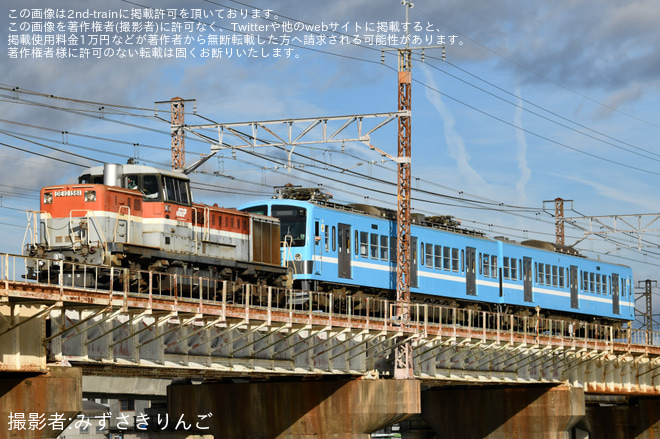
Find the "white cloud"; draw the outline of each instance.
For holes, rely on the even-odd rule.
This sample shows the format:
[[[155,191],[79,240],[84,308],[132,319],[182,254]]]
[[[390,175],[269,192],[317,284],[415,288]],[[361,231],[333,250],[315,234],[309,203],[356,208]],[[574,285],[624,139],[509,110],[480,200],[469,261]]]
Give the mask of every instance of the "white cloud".
[[[463,180],[463,186],[468,187],[468,190],[479,193],[489,192],[489,187],[486,182],[470,164],[470,157],[462,137],[455,129],[455,118],[449,109],[442,100],[440,94],[432,91],[431,88],[438,89],[434,79],[428,68],[421,65],[421,69],[425,76],[425,83],[431,87],[426,89],[426,96],[440,115],[443,121],[445,139],[450,156],[456,161],[457,169]]]
[[[519,203],[526,204],[526,186],[530,179],[532,172],[528,165],[526,155],[528,146],[523,129],[516,129],[517,147],[517,155],[516,155],[520,176],[516,184],[516,190],[518,194]],[[518,98],[518,105],[516,108],[514,116],[514,124],[517,126],[522,128],[522,124],[523,102],[521,98]],[[522,92],[519,81],[516,81],[515,90],[516,96],[521,96]]]

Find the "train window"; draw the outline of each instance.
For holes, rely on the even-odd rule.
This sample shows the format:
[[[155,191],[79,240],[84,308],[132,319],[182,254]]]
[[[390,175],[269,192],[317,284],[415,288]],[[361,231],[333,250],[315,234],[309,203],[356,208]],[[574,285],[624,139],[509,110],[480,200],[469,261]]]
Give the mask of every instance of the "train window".
[[[563,267],[559,267],[559,286],[560,288],[564,288],[565,286],[565,268]]]
[[[510,261],[509,257],[503,257],[503,272],[502,277],[505,279],[509,279],[510,277]]]
[[[162,176],[165,195],[165,201],[180,204],[190,204],[189,189],[189,183],[187,180],[183,180],[165,176]]]
[[[601,276],[600,274],[596,274],[596,293],[601,294]]]
[[[422,265],[423,266],[425,262],[425,256],[424,258],[425,250],[425,246],[423,241],[421,244],[421,252],[422,256],[421,258],[420,265]]]
[[[451,248],[449,247],[443,247],[444,270],[450,270],[451,264],[450,256]]]
[[[442,247],[435,244],[434,249],[434,267],[437,269],[442,269]]]
[[[268,209],[267,205],[260,205],[258,206],[249,207],[242,210],[245,212],[254,213],[256,214],[263,215],[268,215]]]
[[[510,277],[512,280],[516,280],[518,277],[517,265],[517,261],[515,258],[511,258],[510,263]]]
[[[559,286],[558,285],[558,267],[553,265],[552,268],[552,285],[555,287]]]
[[[545,264],[545,274],[546,278],[545,285],[552,285],[551,267],[549,264]]]
[[[433,266],[433,245],[428,243],[426,245],[426,266],[432,268]]]
[[[315,221],[315,238],[318,237],[320,237],[320,226],[319,221]]]
[[[498,265],[497,256],[493,255],[492,257],[491,255],[491,275],[492,277],[497,279],[498,277]]]
[[[523,266],[522,261],[520,258],[518,261],[518,270],[519,280],[522,280],[523,278]]]
[[[366,232],[361,232],[360,235],[360,256],[364,257],[368,257],[368,233]]]
[[[482,271],[484,276],[489,277],[490,275],[490,266],[489,255],[484,254],[483,256],[482,263]]]
[[[336,251],[336,226],[332,226],[331,234],[332,234],[331,240],[332,242],[332,250],[333,252]]]
[[[395,262],[397,259],[397,237],[391,236],[390,239],[390,261]]]
[[[139,188],[139,179],[138,175],[129,175],[125,176],[125,188],[133,190],[138,190]]]
[[[544,264],[539,263],[538,265],[537,272],[537,283],[543,284],[544,282]]]
[[[342,228],[339,228],[338,235],[338,250],[340,254],[343,253],[344,234]],[[333,228],[333,233],[334,231],[334,226]],[[333,235],[334,237],[334,232]]]
[[[610,284],[612,289],[612,293],[617,296],[619,296],[618,295],[619,289],[618,291],[619,286],[618,282],[612,282],[610,279]]]
[[[459,250],[455,248],[452,248],[452,271],[457,272],[459,271]]]
[[[104,176],[102,175],[96,175],[92,176],[91,174],[86,174],[81,176],[80,175],[78,183],[81,184],[104,184]]]
[[[144,195],[143,200],[152,202],[155,201],[160,201],[160,193],[158,184],[158,180],[157,176],[153,175],[142,175],[142,185],[141,190]]]
[[[328,252],[329,252],[329,228],[324,226],[325,242],[325,251]],[[357,231],[356,232],[357,234]]]
[[[380,239],[380,254],[381,260],[388,260],[388,251],[389,237],[381,234]]]
[[[589,273],[589,291],[593,293],[595,290],[595,274],[593,273]]]
[[[461,262],[460,260],[461,267],[461,271],[464,272],[465,272],[465,267],[464,250],[461,250]]]
[[[378,259],[378,236],[380,235],[375,234],[371,234],[370,237],[370,255],[372,259]]]
[[[356,256],[360,254],[359,251],[359,233],[356,229],[355,234],[355,241],[354,239],[355,245],[355,254]]]
[[[292,247],[301,247],[305,246],[306,240],[306,219],[307,209],[292,206],[282,205],[273,205],[271,208],[272,215],[280,220],[281,241],[285,241],[290,242]]]
[[[609,295],[609,292],[607,287],[608,285],[608,280],[606,275],[602,275],[601,277],[602,285],[601,291],[602,291],[604,295]]]

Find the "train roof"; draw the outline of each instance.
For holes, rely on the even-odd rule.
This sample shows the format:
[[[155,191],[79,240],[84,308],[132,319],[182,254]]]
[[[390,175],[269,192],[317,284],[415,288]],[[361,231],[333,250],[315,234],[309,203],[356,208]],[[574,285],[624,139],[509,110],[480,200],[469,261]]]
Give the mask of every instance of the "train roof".
[[[304,188],[300,186],[287,185],[285,186],[275,187],[275,194],[272,199],[304,202],[324,207],[396,221],[397,215],[396,210],[364,204],[342,204],[331,201],[333,195],[321,188]],[[465,235],[490,239],[482,232],[460,227],[460,222],[450,215],[427,216],[419,213],[411,214],[411,223],[416,225],[444,230]],[[544,241],[528,240],[521,242],[516,242],[501,236],[495,236],[493,240],[515,245],[535,248],[547,251],[585,258],[573,247]]]
[[[121,169],[121,174],[135,174],[139,175],[146,174],[158,174],[188,181],[191,179],[182,172],[178,171],[157,168],[143,165],[127,164],[114,164],[111,166],[115,166]],[[100,176],[104,176],[104,166],[89,167],[81,173],[80,177],[85,175]]]
[[[381,218],[393,221],[397,220],[397,214],[396,210],[371,205],[361,204],[342,204],[331,201],[333,195],[321,188],[304,188],[300,186],[289,185],[275,187],[275,194],[272,199],[307,202],[318,206]],[[484,237],[482,232],[460,227],[460,222],[453,217],[448,215],[427,216],[423,214],[415,213],[411,215],[411,223],[417,225],[445,230],[466,235],[477,236]]]

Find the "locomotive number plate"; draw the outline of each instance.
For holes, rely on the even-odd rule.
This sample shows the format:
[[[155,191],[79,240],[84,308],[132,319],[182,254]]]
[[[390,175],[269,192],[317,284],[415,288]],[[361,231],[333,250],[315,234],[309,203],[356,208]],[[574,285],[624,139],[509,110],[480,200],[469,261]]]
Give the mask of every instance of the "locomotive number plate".
[[[60,197],[77,196],[81,196],[83,191],[79,190],[67,190],[65,191],[55,191],[53,196]]]

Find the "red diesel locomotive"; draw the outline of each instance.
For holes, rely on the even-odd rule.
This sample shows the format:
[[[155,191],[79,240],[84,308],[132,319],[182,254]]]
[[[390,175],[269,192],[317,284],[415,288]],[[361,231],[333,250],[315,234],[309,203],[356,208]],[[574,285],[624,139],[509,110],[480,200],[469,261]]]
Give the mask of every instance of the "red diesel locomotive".
[[[32,241],[25,246],[25,255],[31,257],[26,278],[56,281],[61,264],[89,264],[108,268],[105,272],[106,281],[110,267],[122,267],[225,280],[278,283],[285,281],[286,273],[280,262],[280,224],[278,219],[193,202],[190,190],[190,180],[184,173],[139,165],[107,164],[103,166],[89,168],[80,175],[78,183],[46,187],[41,190],[41,206],[38,228]],[[76,283],[89,285],[93,282],[104,282],[98,275],[86,273],[84,279],[76,279]]]

